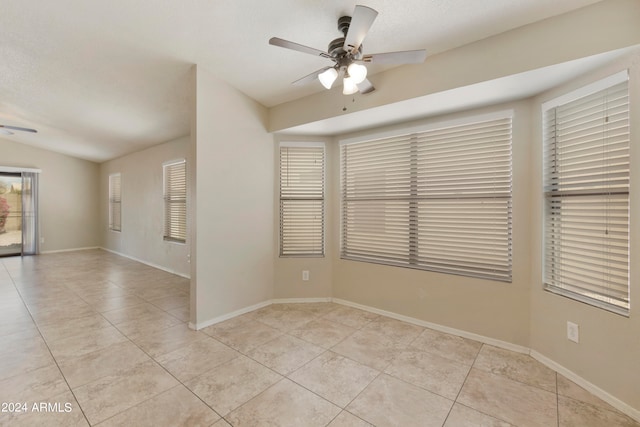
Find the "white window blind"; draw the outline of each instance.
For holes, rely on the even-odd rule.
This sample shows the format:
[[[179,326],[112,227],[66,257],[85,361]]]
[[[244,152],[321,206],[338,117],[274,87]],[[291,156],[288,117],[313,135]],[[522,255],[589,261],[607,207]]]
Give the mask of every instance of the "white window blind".
[[[280,147],[280,256],[324,256],[324,202],[325,180],[325,149],[323,143],[282,143]]]
[[[512,168],[511,151],[511,118],[502,113],[499,118],[445,126],[378,139],[343,143],[341,148],[342,224],[341,258],[386,264],[511,282],[512,260],[511,232],[512,228],[511,207]]]
[[[121,173],[109,175],[109,229],[113,231],[121,231]]]
[[[164,205],[165,209],[164,220],[164,240],[183,243],[186,241],[187,215],[187,191],[186,160],[174,161],[163,165],[164,185]]]
[[[546,110],[544,116],[545,137],[544,141],[546,214],[545,223],[545,286],[547,290],[622,314],[628,314],[629,304],[629,118],[628,82],[625,72],[624,81]]]

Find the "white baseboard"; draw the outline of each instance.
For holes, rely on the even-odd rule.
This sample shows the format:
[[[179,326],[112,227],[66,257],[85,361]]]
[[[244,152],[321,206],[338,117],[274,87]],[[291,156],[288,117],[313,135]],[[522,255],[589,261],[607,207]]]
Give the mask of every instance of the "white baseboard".
[[[295,298],[273,299],[267,300],[257,304],[237,310],[233,312],[204,321],[197,324],[189,323],[189,328],[196,330],[199,330],[212,325],[228,320],[232,318],[273,304],[292,303],[308,303],[331,302],[332,298],[330,297],[323,297],[319,298]]]
[[[332,301],[336,303],[348,306],[392,318],[398,320],[450,334],[477,341],[501,348],[520,353],[530,354],[529,348],[500,340],[465,331],[425,321],[372,307],[333,297]]]
[[[141,263],[178,276],[188,279],[190,279],[190,275],[185,274],[151,262],[144,260],[116,251],[104,247],[100,247],[95,249],[101,249],[114,254],[136,261]]]
[[[38,253],[40,254],[47,254],[60,253],[69,252],[80,251],[91,250],[102,249],[102,248],[95,246],[93,247],[86,247],[78,248],[66,249],[56,250],[42,251]]]
[[[237,310],[205,321],[194,324],[190,322],[188,327],[195,330],[200,330],[204,328],[224,321],[255,310],[259,309],[272,304],[272,300],[268,300],[260,303]]]
[[[333,298],[329,297],[318,297],[314,298],[288,298],[274,299],[270,300],[272,304],[297,303],[312,303],[331,302]]]
[[[534,350],[530,350],[530,355],[537,360],[551,369],[561,374],[578,385],[594,395],[635,420],[640,422],[640,411],[613,396],[604,390],[591,383],[568,369],[540,353]]]

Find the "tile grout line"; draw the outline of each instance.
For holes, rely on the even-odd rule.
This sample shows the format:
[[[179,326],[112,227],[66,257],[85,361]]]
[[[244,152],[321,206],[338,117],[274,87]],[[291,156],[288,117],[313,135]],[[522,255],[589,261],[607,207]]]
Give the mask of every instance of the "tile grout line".
[[[95,312],[102,317],[113,327],[142,352],[159,367],[177,381],[177,385],[152,396],[138,403],[115,414],[110,417],[99,422],[98,424],[112,418],[153,399],[181,385],[215,413],[218,417],[223,418],[217,411],[203,400],[157,360],[136,343],[133,339],[120,330],[117,325],[113,323],[101,313]],[[181,321],[182,325],[187,328],[186,323]],[[146,303],[147,299],[142,298]],[[174,326],[180,325],[178,323]],[[164,329],[159,331],[163,331]],[[226,345],[224,343],[220,343]]]
[[[443,427],[445,425],[455,406],[461,393],[463,388],[466,383],[476,361],[481,351],[485,344],[483,342],[477,352],[472,363],[471,364],[463,382],[462,383],[458,392],[456,396],[453,400],[453,403],[443,423]]]
[[[221,341],[216,338],[205,333],[209,337],[225,345],[251,360],[281,377],[279,380],[267,387],[259,393],[237,407],[231,410],[227,415],[236,410],[265,392],[272,387],[286,379],[312,393],[322,399],[340,408],[340,406],[319,395],[311,390],[289,378],[291,374],[327,352],[330,350],[313,343],[309,343],[323,349],[324,351],[301,366],[286,374],[282,374],[270,367],[257,360],[240,350],[234,348]],[[252,321],[256,321],[264,325],[277,330],[283,334],[257,346],[249,349],[246,351],[252,351],[277,339],[284,335],[285,335],[304,341],[300,338],[290,335],[289,331],[285,331],[275,328],[262,322],[258,319],[250,319],[245,322],[242,322],[241,325]],[[203,375],[216,369],[215,367],[197,376]],[[222,417],[227,422],[231,424],[226,418]]]
[[[257,319],[250,319],[240,324],[242,325],[249,322],[254,321],[258,322],[269,327],[277,330],[282,333],[281,335],[250,349],[253,350],[267,344],[284,335],[286,335],[295,338],[323,349],[324,351],[318,355],[292,371],[284,375],[279,372],[246,354],[239,350],[229,347],[258,364],[282,377],[277,381],[263,390],[259,393],[229,412],[230,413],[236,410],[261,395],[269,389],[286,379],[306,390],[323,400],[341,409],[338,413],[329,423],[330,424],[341,412],[346,411],[346,407],[348,404],[343,408],[339,405],[331,401],[312,390],[290,378],[290,375],[297,371],[331,350],[331,348],[328,349],[294,336],[289,333],[291,330],[288,331],[275,328]],[[354,331],[334,346],[338,344],[358,331],[375,320],[372,319]],[[331,312],[329,312],[312,318],[309,322],[314,320],[323,318]],[[339,354],[332,351],[335,354],[357,363],[361,363]],[[213,371],[215,367],[197,376],[205,375],[205,373]],[[218,340],[216,338],[205,333],[205,334],[218,341],[226,345],[225,343]],[[344,326],[349,326],[336,322],[331,322]],[[226,418],[222,417],[227,422],[231,424]],[[379,372],[377,377],[383,372]],[[363,389],[358,395],[365,390]],[[348,403],[350,404],[355,398]],[[375,380],[374,378],[369,384]]]
[[[11,281],[16,291],[20,297],[21,301],[28,313],[33,323],[37,330],[40,337],[45,345],[59,372],[64,381],[77,404],[85,420],[90,427],[91,425],[85,412],[77,398],[73,390],[68,382],[66,377],[62,371],[56,358],[53,354],[46,339],[45,338],[42,333],[40,327],[37,322],[36,322],[30,309],[26,303],[22,294],[18,288],[13,277],[6,267],[3,262],[5,269],[9,275]]]
[[[377,315],[377,317],[365,323],[358,328],[353,328],[354,331],[316,357],[309,361],[290,373],[290,375],[307,365],[324,354],[330,351],[338,356],[379,372],[375,377],[343,407],[331,401],[292,379],[287,376],[288,379],[298,385],[326,401],[340,408],[341,410],[327,425],[331,424],[342,412],[346,412],[368,424],[371,424],[369,422],[354,414],[347,410],[347,407],[352,403],[375,381],[384,374],[410,385],[414,385],[392,375],[384,373],[385,371],[392,363],[396,355],[392,358],[382,370],[378,370],[359,361],[353,359],[348,356],[335,352],[332,349],[359,331],[361,331],[367,326],[375,322],[379,318],[388,316]],[[330,312],[322,316],[317,317],[343,326],[352,327],[341,323],[332,321],[325,318]],[[418,339],[422,332],[404,347],[402,351],[409,347],[412,343]],[[424,390],[437,395],[438,394],[424,388]],[[423,387],[415,386],[421,388]]]
[[[489,417],[505,422],[511,425],[511,423],[495,415],[489,414],[478,409],[462,403],[458,402],[458,399],[467,380],[470,374],[472,369],[477,369],[486,373],[519,383],[520,384],[538,389],[544,391],[551,393],[547,390],[537,386],[526,383],[522,381],[511,378],[500,374],[496,374],[490,371],[475,367],[475,364],[482,350],[485,346],[494,347],[490,344],[482,343],[481,347],[476,355],[465,380],[456,398],[455,403],[464,406]],[[557,380],[556,382],[556,389],[557,387]]]
[[[552,394],[557,394],[544,388],[538,385],[532,384],[519,379],[510,377],[506,375],[495,373],[491,371],[477,367],[475,369],[482,371],[491,375],[496,376],[530,387]],[[486,343],[482,343],[482,347],[486,346],[493,347],[500,349],[501,348]],[[558,372],[552,369],[545,366],[545,367],[553,372],[557,376]],[[526,356],[531,357],[522,353],[515,353],[517,354]],[[557,388],[557,379],[556,381],[556,390]],[[510,352],[510,350],[504,350]],[[534,361],[536,360],[532,358]],[[475,360],[474,363],[475,366]]]
[[[475,364],[482,350],[485,346],[494,347],[490,344],[483,343],[478,352],[471,367],[472,369],[474,368],[490,374],[505,378],[506,379],[522,384],[526,386],[537,388],[544,391],[549,391],[518,380],[513,379],[509,377],[497,374],[475,367]],[[495,415],[489,414],[478,409],[458,402],[456,397],[456,403],[462,405],[485,415],[490,417],[507,423],[511,425],[513,424]],[[471,372],[471,368],[470,370],[469,374]]]
[[[73,390],[60,367],[57,359],[53,354],[37,323],[33,317],[30,310],[24,300],[12,277],[10,277],[15,288],[29,313],[31,318],[46,346],[59,371],[82,412],[89,426],[97,425],[126,411],[152,399],[178,386],[177,385],[161,392],[146,399],[107,418],[102,420],[95,424],[91,424],[88,419]],[[124,333],[101,312],[98,311],[73,289],[64,284],[64,287],[70,291],[89,306],[93,312],[101,317],[120,333],[130,342],[139,349],[153,361],[158,366],[174,378],[179,384],[183,386],[208,407],[217,415],[222,418],[215,410],[203,401],[185,385],[155,359],[134,342],[129,336]],[[150,304],[162,311],[166,313],[166,311],[154,305],[144,298],[137,296],[140,298],[146,303]],[[107,281],[117,286],[126,291],[128,290],[107,279]],[[186,322],[181,321],[182,325],[186,325]],[[88,383],[80,386],[77,388],[85,386],[90,383]],[[99,351],[103,350],[95,350]]]

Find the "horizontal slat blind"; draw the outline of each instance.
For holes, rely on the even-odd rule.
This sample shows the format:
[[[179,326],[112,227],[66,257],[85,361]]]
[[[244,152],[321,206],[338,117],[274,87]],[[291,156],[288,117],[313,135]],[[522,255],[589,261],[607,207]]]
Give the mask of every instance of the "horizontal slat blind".
[[[385,263],[405,266],[409,265],[410,249],[409,244],[411,197],[411,138],[399,137],[342,146],[342,249],[341,254],[343,258]]]
[[[109,229],[113,231],[121,231],[121,174],[109,174]]]
[[[511,119],[507,117],[452,126],[380,139],[342,145],[342,241],[341,256],[346,259],[360,260],[505,281],[511,281]]]
[[[628,82],[624,81],[606,89],[545,111],[545,194],[546,198],[545,263],[545,283],[546,289],[626,315],[629,309],[629,125]]]
[[[280,147],[280,256],[324,256],[324,202],[325,158],[323,145],[314,144],[308,146],[300,145]]]
[[[164,198],[165,204],[164,227],[164,239],[170,241],[178,242],[182,243],[186,242],[187,202],[186,160],[181,160],[163,165],[164,179]]]

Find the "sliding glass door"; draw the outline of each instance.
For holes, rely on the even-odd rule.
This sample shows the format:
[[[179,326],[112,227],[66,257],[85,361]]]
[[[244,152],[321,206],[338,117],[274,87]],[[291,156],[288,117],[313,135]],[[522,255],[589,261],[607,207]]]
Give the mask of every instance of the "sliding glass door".
[[[22,180],[21,173],[4,173],[0,172],[0,256],[20,255],[22,252],[22,195]]]
[[[39,252],[38,226],[38,179],[39,173],[30,171],[10,172],[0,170],[0,256],[31,255]]]

